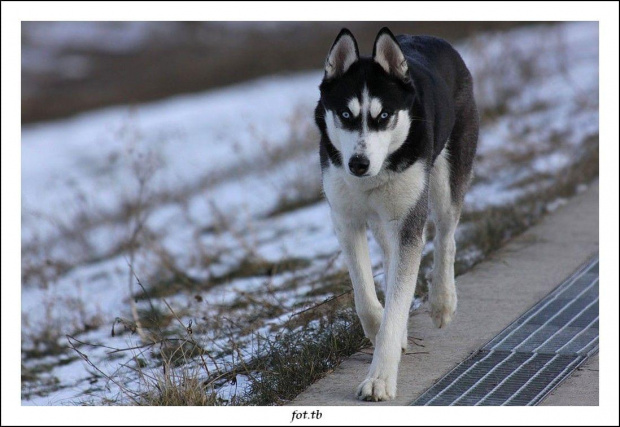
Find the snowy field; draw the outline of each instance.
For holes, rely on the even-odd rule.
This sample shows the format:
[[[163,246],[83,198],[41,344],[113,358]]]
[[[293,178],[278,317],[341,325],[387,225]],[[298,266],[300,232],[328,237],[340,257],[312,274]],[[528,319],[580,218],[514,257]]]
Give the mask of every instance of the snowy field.
[[[23,405],[132,404],[150,377],[161,370],[163,355],[175,341],[201,348],[199,352],[182,347],[182,364],[198,363],[215,378],[256,355],[256,337],[267,338],[320,321],[320,311],[300,325],[296,314],[350,290],[326,203],[321,195],[317,132],[312,121],[322,72],[316,71],[290,76],[273,76],[218,90],[129,107],[115,107],[52,122],[26,126],[22,130],[22,397]],[[475,179],[469,192],[458,238],[460,272],[482,259],[487,251],[548,211],[562,204],[565,197],[583,189],[598,174],[598,23],[573,23],[478,36],[457,46],[474,75],[482,123]],[[247,377],[240,375],[209,381],[224,403],[244,394]],[[379,248],[371,241],[371,254],[379,286],[382,282]],[[421,277],[415,308],[423,311],[425,277]],[[422,276],[427,272],[430,258],[426,256]],[[433,252],[430,238],[425,253]]]

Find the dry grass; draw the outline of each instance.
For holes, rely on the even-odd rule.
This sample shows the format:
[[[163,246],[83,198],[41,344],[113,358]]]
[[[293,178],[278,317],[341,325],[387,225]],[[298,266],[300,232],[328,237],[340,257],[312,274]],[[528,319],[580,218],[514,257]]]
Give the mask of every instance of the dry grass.
[[[101,376],[118,387],[120,394],[117,400],[106,399],[105,404],[175,406],[231,405],[269,405],[285,403],[336,366],[343,359],[369,344],[354,313],[351,298],[331,298],[302,310],[276,335],[252,334],[252,352],[247,353],[230,337],[228,354],[233,356],[231,363],[218,362],[216,352],[197,342],[194,335],[199,326],[183,322],[179,314],[164,300],[166,311],[157,309],[149,298],[150,310],[140,312],[142,332],[139,345],[123,348],[115,348],[82,341],[73,336],[67,336],[69,347]],[[124,378],[119,374],[107,374],[86,354],[89,348],[105,348],[110,356],[125,355],[126,361],[121,364],[130,367],[139,381],[139,388],[127,386]],[[117,318],[111,334],[136,333],[138,327],[131,320]],[[228,382],[234,384],[243,378],[245,386],[226,398],[218,393],[217,389]],[[75,403],[94,404],[92,400],[83,399]]]
[[[200,376],[194,372],[187,370],[182,370],[180,374],[173,374],[158,376],[153,382],[151,391],[146,393],[141,396],[140,405],[151,406],[214,406],[222,402],[215,393],[206,389]]]
[[[276,405],[288,402],[309,386],[333,370],[343,359],[371,344],[365,337],[360,323],[352,309],[339,311],[323,318],[318,328],[303,328],[295,332],[287,333],[262,343],[264,355],[254,360],[250,366],[261,375],[255,375],[249,386],[248,392],[249,398],[243,403],[254,405]]]

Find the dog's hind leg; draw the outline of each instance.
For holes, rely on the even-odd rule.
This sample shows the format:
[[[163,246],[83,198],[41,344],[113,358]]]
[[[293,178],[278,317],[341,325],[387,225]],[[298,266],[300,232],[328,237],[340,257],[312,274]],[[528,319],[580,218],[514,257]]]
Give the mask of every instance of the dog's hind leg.
[[[381,249],[382,255],[382,263],[384,275],[384,282],[383,291],[386,291],[386,287],[388,282],[388,275],[390,254],[390,250],[388,238],[386,232],[379,219],[368,220],[368,225],[375,239],[379,245]]]
[[[431,173],[430,186],[431,206],[432,214],[436,229],[434,241],[434,261],[431,286],[429,290],[430,314],[435,326],[441,328],[449,324],[457,308],[457,297],[454,276],[454,265],[456,249],[455,238],[455,233],[459,220],[461,208],[461,202],[455,202],[451,195],[449,154],[446,149],[437,157]]]
[[[359,221],[355,221],[332,212],[332,218],[337,237],[344,254],[353,286],[356,311],[360,319],[366,337],[374,344],[381,324],[383,313],[383,308],[377,297],[372,272],[366,233],[366,223]]]
[[[471,90],[471,83],[467,83],[456,101],[461,107],[457,112],[455,125],[443,151],[436,159],[431,172],[431,205],[436,231],[434,242],[434,264],[429,296],[432,318],[436,326],[440,328],[445,326],[451,321],[457,307],[457,297],[454,278],[454,266],[456,251],[455,234],[466,192],[472,178],[473,164],[477,145],[479,125],[478,114]]]

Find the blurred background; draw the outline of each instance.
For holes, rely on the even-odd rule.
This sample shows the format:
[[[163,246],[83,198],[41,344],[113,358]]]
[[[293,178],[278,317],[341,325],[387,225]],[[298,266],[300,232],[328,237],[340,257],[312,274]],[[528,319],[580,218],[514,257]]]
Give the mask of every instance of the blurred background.
[[[382,23],[362,22],[23,22],[22,27],[22,119],[24,123],[56,118],[107,105],[136,103],[163,98],[175,94],[193,92],[236,83],[260,76],[320,68],[326,56],[326,51],[341,28],[346,27],[353,31],[364,54],[370,54],[373,41]],[[433,34],[453,42],[484,30],[502,30],[524,25],[535,25],[535,22],[389,22],[393,33]]]
[[[355,34],[362,54],[370,54],[377,31],[387,24],[394,33],[439,35],[454,44],[472,72],[481,125],[475,173],[457,233],[456,274],[464,272],[598,179],[599,137],[598,22],[22,22],[21,240],[22,276],[22,405],[270,405],[286,403],[345,357],[368,345],[354,312],[351,285],[322,192],[318,150],[318,134],[313,117],[325,57],[341,27],[347,27]],[[424,314],[431,267],[434,229],[430,225],[411,315]],[[370,249],[378,295],[383,296],[383,273],[379,246],[370,238]]]

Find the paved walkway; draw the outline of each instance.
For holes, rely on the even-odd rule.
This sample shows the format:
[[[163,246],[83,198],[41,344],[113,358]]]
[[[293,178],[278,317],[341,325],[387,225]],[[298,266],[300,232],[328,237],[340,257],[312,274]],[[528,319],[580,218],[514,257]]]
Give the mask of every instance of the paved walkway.
[[[366,405],[408,405],[445,374],[499,333],[514,320],[540,300],[594,255],[598,252],[598,211],[599,203],[598,184],[596,183],[551,214],[547,215],[540,223],[512,241],[467,273],[457,278],[459,305],[456,319],[445,329],[435,329],[425,308],[412,315],[409,326],[410,341],[408,354],[403,355],[399,371],[398,396],[394,401],[377,403],[360,401],[355,398],[355,388],[365,377],[372,358],[372,349],[357,353],[346,360],[333,372],[310,387],[293,401],[290,405]],[[546,399],[542,405],[598,405],[598,355],[589,360]]]

